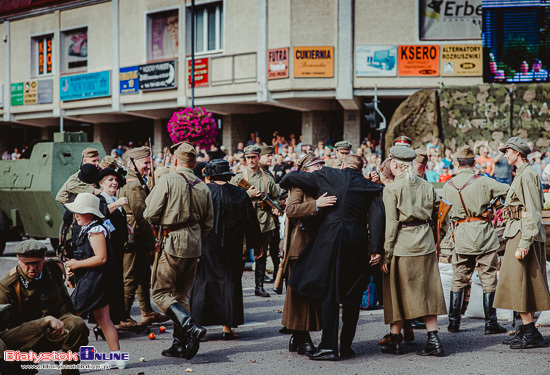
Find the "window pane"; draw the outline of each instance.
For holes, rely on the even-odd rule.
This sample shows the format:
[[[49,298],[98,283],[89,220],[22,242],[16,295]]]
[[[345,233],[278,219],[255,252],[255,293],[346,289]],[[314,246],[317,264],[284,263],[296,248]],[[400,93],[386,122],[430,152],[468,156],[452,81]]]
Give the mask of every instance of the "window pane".
[[[215,30],[216,22],[216,15],[215,8],[210,8],[208,11],[208,50],[215,50],[216,48],[216,34]]]
[[[204,50],[204,43],[205,37],[203,32],[204,24],[204,13],[201,9],[196,13],[195,32],[195,41],[196,39],[195,47],[195,51],[198,52],[203,52]]]

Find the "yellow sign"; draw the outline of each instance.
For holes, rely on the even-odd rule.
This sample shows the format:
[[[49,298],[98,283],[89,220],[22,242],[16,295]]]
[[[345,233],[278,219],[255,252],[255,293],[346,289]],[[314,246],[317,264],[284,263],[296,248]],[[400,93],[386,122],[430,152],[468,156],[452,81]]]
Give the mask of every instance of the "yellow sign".
[[[325,47],[294,47],[294,77],[334,77],[334,47],[330,46]]]
[[[441,46],[441,76],[482,76],[482,47],[480,43],[479,45],[445,45]]]
[[[24,86],[23,99],[25,105],[33,104],[37,104],[37,81],[27,81],[29,82],[24,82]]]

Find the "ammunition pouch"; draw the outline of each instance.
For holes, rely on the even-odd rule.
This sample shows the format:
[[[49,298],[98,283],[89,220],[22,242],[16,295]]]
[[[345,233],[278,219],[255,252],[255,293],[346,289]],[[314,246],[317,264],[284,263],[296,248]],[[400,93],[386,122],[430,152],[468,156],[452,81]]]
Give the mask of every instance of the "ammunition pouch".
[[[519,220],[523,217],[526,217],[526,210],[524,210],[522,206],[505,206],[502,211],[503,217],[504,219],[515,220]]]

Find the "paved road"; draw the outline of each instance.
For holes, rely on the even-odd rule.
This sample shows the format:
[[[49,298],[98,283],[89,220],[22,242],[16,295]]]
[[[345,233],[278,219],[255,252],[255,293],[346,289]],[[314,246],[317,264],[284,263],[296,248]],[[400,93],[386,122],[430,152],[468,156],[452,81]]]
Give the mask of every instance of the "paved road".
[[[159,334],[157,325],[152,327],[152,331],[157,334],[157,339],[152,341],[144,334],[120,333],[122,351],[130,352],[130,361],[126,370],[110,370],[107,374],[155,374],[164,375],[185,373],[185,369],[191,369],[193,374],[260,374],[264,375],[281,374],[443,374],[550,374],[550,348],[541,348],[526,350],[511,350],[499,342],[508,335],[483,336],[483,320],[463,319],[464,332],[457,334],[446,333],[446,317],[439,318],[440,335],[446,354],[443,358],[416,356],[415,351],[421,349],[425,341],[425,332],[417,330],[415,343],[405,345],[405,354],[398,356],[381,353],[376,341],[389,330],[383,323],[383,310],[362,312],[355,341],[353,346],[357,354],[355,358],[333,362],[316,362],[288,351],[288,335],[278,334],[284,297],[275,295],[266,299],[253,296],[253,272],[247,271],[244,276],[245,325],[237,329],[242,339],[231,341],[221,341],[221,327],[210,327],[205,342],[201,343],[200,352],[190,361],[161,357],[160,352],[171,344],[172,323],[166,325],[168,333]],[[16,262],[13,252],[14,243],[10,243],[3,257],[0,257],[0,275],[5,274]],[[90,343],[100,352],[109,352],[105,341],[90,337]],[[132,311],[134,319],[139,320],[139,309],[136,302]],[[550,340],[550,328],[542,327],[541,332]],[[83,374],[102,374],[106,371],[82,371]],[[311,334],[315,343],[319,343],[320,333]],[[40,374],[56,374],[56,371],[41,371]],[[509,328],[511,322],[501,322]],[[140,357],[145,358],[145,362],[139,362]]]

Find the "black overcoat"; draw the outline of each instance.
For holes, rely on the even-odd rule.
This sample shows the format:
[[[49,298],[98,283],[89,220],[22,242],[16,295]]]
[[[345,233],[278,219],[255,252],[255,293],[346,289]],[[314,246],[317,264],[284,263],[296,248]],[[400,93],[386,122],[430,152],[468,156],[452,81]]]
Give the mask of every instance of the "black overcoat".
[[[382,200],[382,186],[366,179],[360,171],[348,168],[344,169],[324,168],[313,173],[301,172],[290,172],[281,181],[280,186],[285,189],[296,186],[317,197],[327,192],[329,196],[337,196],[337,203],[333,206],[320,209],[320,224],[317,232],[301,254],[297,261],[289,281],[290,286],[299,293],[307,297],[323,300],[328,292],[335,293],[339,303],[355,305],[368,284],[370,252],[378,253],[383,245],[385,217]],[[333,272],[335,277],[331,278]]]

